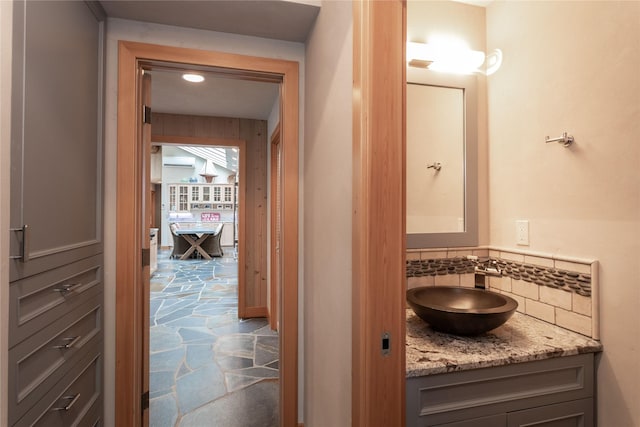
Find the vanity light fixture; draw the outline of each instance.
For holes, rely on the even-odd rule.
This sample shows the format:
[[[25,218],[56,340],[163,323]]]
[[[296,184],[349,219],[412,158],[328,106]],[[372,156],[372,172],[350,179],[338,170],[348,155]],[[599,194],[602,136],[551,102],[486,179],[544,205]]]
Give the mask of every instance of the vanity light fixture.
[[[186,73],[182,75],[183,79],[189,82],[198,83],[204,81],[204,77],[202,75],[190,73]]]
[[[502,61],[502,52],[497,49],[487,56],[484,52],[473,50],[463,41],[456,38],[440,36],[441,37],[432,37],[428,43],[408,42],[407,45],[406,55],[409,65],[423,68],[427,68],[434,71],[445,72],[457,74],[467,74],[482,73],[491,74],[497,70],[500,66]],[[484,71],[481,68],[485,62],[485,57],[487,60],[486,66],[488,70]]]
[[[486,55],[485,66],[486,67],[485,72],[486,75],[490,75],[494,73],[499,69],[502,64],[502,53],[501,49],[494,49],[493,51]]]

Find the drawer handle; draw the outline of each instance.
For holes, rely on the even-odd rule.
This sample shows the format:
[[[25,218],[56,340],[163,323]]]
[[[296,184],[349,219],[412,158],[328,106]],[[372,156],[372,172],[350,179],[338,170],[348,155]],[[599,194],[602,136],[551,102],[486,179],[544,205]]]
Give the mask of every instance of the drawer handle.
[[[77,284],[65,284],[61,286],[58,288],[54,288],[53,291],[58,292],[62,294],[65,294],[74,291],[76,287],[80,286],[81,284],[79,283],[75,283]]]
[[[70,401],[66,406],[53,408],[52,407],[51,411],[69,411],[79,398],[80,397],[80,393],[75,394],[77,395],[65,396],[61,399],[70,400]]]
[[[69,349],[74,346],[81,337],[81,335],[78,336],[65,338],[64,337],[63,341],[68,341],[66,344],[62,345],[57,345],[52,348],[63,349]]]

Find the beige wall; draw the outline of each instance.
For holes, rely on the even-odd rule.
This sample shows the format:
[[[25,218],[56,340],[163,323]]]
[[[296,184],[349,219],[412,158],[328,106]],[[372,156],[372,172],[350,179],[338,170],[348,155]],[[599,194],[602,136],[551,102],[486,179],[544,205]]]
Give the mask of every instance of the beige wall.
[[[324,2],[307,44],[305,104],[304,191],[304,207],[305,217],[303,246],[304,250],[305,289],[304,302],[305,369],[304,373],[305,395],[304,405],[305,427],[348,426],[351,422],[351,275],[352,133],[352,6],[350,2]]]
[[[600,260],[600,331],[604,349],[598,368],[598,421],[601,426],[631,427],[640,425],[640,409],[636,403],[640,398],[640,310],[640,255],[640,16],[640,2],[570,2],[494,1],[486,10],[486,51],[499,47],[504,53],[503,66],[487,80],[487,104],[488,144],[480,145],[480,244]],[[416,2],[408,1],[408,36],[411,41],[426,41],[432,32],[449,32],[467,40],[473,49],[482,49],[481,8],[450,2]],[[530,246],[516,246],[515,222],[518,218],[530,220]],[[577,143],[570,148],[544,142],[545,136],[558,137],[564,130],[574,135]],[[483,220],[483,200],[489,216]]]
[[[534,251],[596,259],[600,261],[600,280],[601,334],[604,350],[598,369],[598,424],[602,426],[630,427],[640,425],[640,262],[640,32],[640,2],[495,2],[487,8],[487,47],[503,49],[504,61],[501,69],[488,78],[489,119],[490,243],[494,246],[515,248],[515,219],[530,220],[530,249]],[[575,145],[566,149],[559,144],[544,144],[545,136],[559,136],[565,130],[576,137]]]
[[[105,404],[105,426],[112,426],[114,422],[115,336],[115,274],[116,164],[117,124],[116,120],[117,108],[117,40],[126,40],[165,45],[229,52],[248,55],[272,57],[296,61],[300,62],[300,142],[303,143],[304,121],[304,44],[199,30],[116,19],[109,19],[107,26],[105,120],[105,273]],[[300,255],[300,278],[304,273],[304,266]],[[300,337],[300,354],[302,354],[302,337]],[[305,182],[301,181],[301,195]],[[299,174],[304,172],[302,165]],[[301,199],[301,218],[302,216],[302,197]],[[300,288],[304,286],[300,279]],[[301,365],[303,358],[298,358]],[[302,373],[302,364],[299,368]]]

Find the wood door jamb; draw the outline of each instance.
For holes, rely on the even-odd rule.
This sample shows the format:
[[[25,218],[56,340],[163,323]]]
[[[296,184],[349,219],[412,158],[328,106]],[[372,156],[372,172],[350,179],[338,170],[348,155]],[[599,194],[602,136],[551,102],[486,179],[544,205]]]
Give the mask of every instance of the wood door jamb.
[[[280,82],[283,159],[283,259],[286,264],[283,269],[282,314],[280,336],[280,426],[297,425],[298,391],[298,195],[298,155],[299,64],[295,61],[267,58],[125,41],[120,41],[118,47],[117,155],[116,258],[116,300],[115,423],[120,426],[136,426],[141,422],[142,326],[140,291],[142,285],[140,236],[142,227],[140,186],[141,182],[141,161],[137,142],[137,74],[143,63],[166,62],[177,64],[192,64],[236,70],[241,77],[245,72],[248,79],[255,79],[256,73],[269,75]]]

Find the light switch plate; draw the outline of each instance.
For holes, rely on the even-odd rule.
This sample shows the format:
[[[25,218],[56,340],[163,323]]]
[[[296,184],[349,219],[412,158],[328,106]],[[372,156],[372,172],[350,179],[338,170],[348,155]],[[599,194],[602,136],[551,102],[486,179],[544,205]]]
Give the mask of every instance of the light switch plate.
[[[529,246],[529,220],[516,220],[516,244],[525,246]]]

